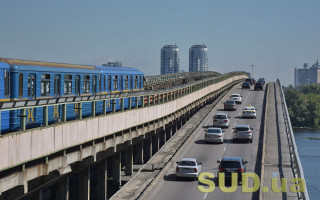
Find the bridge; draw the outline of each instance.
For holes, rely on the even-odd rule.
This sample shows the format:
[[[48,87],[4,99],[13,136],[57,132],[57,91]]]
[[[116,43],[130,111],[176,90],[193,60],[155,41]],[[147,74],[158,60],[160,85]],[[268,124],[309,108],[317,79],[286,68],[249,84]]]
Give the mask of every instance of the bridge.
[[[91,117],[68,121],[62,116],[61,122],[32,129],[26,129],[25,124],[21,122],[21,131],[3,135],[0,139],[0,199],[137,199],[179,199],[184,198],[197,199],[201,198],[206,199],[217,195],[221,199],[251,199],[308,199],[308,192],[271,192],[271,179],[276,178],[280,184],[280,178],[304,178],[303,171],[296,148],[282,90],[279,83],[268,83],[265,92],[256,92],[239,89],[239,83],[247,77],[246,73],[240,71],[214,77],[209,77],[167,89],[146,91],[130,94],[122,94],[83,100],[94,104],[99,101],[103,101],[103,105],[127,98],[131,101],[141,101],[141,105],[131,106],[126,111],[123,106],[119,112],[113,109],[111,113],[104,113],[97,117],[93,108]],[[200,159],[203,163],[203,171],[215,173],[217,166],[216,161],[224,155],[229,156],[241,156],[248,160],[247,171],[254,172],[260,176],[261,188],[269,188],[269,193],[261,189],[254,192],[244,193],[240,190],[230,193],[224,193],[218,190],[208,193],[204,193],[198,190],[198,182],[178,181],[174,179],[175,162],[182,157],[190,156]],[[239,123],[248,123],[256,129],[253,144],[234,144],[230,142],[231,132],[226,130],[227,138],[224,145],[208,145],[203,142],[203,126],[211,124],[213,114],[221,108],[221,102],[234,92],[241,93],[244,98],[244,104],[252,104],[258,108],[258,115],[256,120],[241,119],[238,111],[230,114],[232,118],[232,125]],[[61,105],[65,106],[70,103],[76,103],[81,104],[82,100],[71,102],[66,99],[49,105]],[[2,102],[0,110],[13,109],[20,109],[23,114],[25,107],[10,107]],[[46,106],[36,102],[33,106]]]

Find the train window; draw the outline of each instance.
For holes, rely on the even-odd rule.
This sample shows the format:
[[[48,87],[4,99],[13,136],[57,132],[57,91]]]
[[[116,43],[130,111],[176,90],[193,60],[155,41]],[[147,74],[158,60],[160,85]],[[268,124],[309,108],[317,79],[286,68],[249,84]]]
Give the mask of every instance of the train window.
[[[76,75],[75,78],[75,94],[80,95],[80,75]]]
[[[85,75],[84,77],[83,86],[83,93],[89,93],[90,91],[90,76],[89,75]]]
[[[123,89],[127,90],[129,87],[128,83],[129,84],[128,80],[129,81],[128,79],[130,78],[127,76],[125,76],[125,88]]]
[[[92,92],[95,93],[97,92],[97,77],[96,76],[92,76]]]
[[[106,91],[106,75],[104,75],[103,82],[103,91]]]
[[[140,82],[139,87],[139,88],[143,88],[144,77],[142,76],[140,76],[140,79],[139,84]]]
[[[9,89],[10,86],[9,85],[9,79],[10,81],[9,76],[9,71],[4,71],[4,79],[5,91],[5,95],[7,98],[10,94]]]
[[[108,88],[108,89],[110,92],[112,88],[111,87],[111,76],[109,75],[107,79],[108,84],[107,82]]]
[[[50,94],[50,74],[41,74],[41,96],[49,96]]]
[[[122,90],[123,90],[123,76],[119,76],[119,89]]]
[[[19,73],[19,95],[18,93],[19,97],[23,97],[23,74],[21,73]]]
[[[138,76],[135,76],[134,81],[134,89],[137,89],[138,85]]]
[[[115,75],[113,77],[113,90],[117,90],[118,88],[118,77],[119,76]]]
[[[64,78],[64,94],[72,94],[72,75],[65,75]]]

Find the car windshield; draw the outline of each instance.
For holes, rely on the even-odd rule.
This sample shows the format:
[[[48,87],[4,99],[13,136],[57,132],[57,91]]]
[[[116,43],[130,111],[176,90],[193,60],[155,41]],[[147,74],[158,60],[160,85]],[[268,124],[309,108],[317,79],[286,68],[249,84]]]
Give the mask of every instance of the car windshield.
[[[226,104],[235,104],[235,102],[233,101],[226,101]]]
[[[246,108],[244,109],[246,110],[256,110],[252,107],[248,107]]]
[[[213,118],[218,119],[227,119],[226,115],[217,115]]]
[[[180,161],[179,165],[186,166],[196,166],[196,163],[193,161]]]
[[[222,132],[218,129],[208,129],[208,133],[220,133]]]
[[[249,131],[249,128],[245,127],[238,127],[237,126],[236,131]]]
[[[232,95],[232,97],[239,97],[239,95]]]
[[[241,168],[241,164],[237,161],[222,161],[221,164],[221,168]]]
[[[251,79],[246,79],[245,81],[251,82]]]

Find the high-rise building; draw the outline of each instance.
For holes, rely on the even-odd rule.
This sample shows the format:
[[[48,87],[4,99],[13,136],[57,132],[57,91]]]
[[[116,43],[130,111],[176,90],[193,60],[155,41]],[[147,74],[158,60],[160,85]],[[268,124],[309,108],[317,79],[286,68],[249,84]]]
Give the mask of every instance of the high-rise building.
[[[305,62],[302,69],[295,68],[294,73],[294,87],[297,87],[303,84],[307,84],[320,83],[320,66],[318,60],[316,60],[318,61],[311,66],[313,67],[308,68],[308,64],[306,63]]]
[[[189,70],[190,72],[197,71],[208,71],[208,62],[207,53],[207,49],[206,45],[202,44],[203,45],[193,45],[189,50]]]
[[[161,74],[179,73],[180,64],[179,55],[178,56],[179,50],[179,49],[177,45],[176,44],[174,45],[166,45],[161,48]]]

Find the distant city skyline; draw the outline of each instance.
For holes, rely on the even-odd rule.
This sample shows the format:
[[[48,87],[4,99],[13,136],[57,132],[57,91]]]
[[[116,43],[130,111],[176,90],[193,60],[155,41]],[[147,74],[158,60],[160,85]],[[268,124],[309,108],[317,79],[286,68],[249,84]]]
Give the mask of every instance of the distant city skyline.
[[[148,75],[160,74],[160,61],[159,49],[165,44],[175,44],[179,45],[180,70],[188,71],[189,65],[189,48],[194,44],[206,44],[209,48],[208,54],[209,62],[208,70],[223,73],[234,71],[244,71],[251,72],[251,65],[254,65],[254,78],[265,77],[267,81],[274,81],[279,77],[283,85],[294,84],[294,68],[302,65],[306,61],[311,61],[320,58],[319,46],[320,36],[320,28],[319,24],[320,14],[320,0],[312,0],[305,1],[297,0],[271,0],[267,1],[237,0],[222,1],[214,0],[201,0],[196,3],[190,0],[162,1],[110,1],[96,0],[90,1],[80,0],[75,2],[62,0],[50,1],[33,0],[25,1],[12,1],[2,0],[0,4],[0,57],[78,64],[102,65],[110,58],[117,58],[126,66],[134,67]]]

